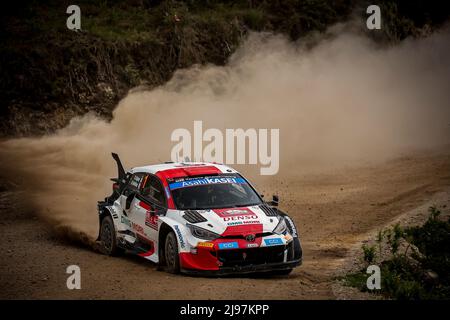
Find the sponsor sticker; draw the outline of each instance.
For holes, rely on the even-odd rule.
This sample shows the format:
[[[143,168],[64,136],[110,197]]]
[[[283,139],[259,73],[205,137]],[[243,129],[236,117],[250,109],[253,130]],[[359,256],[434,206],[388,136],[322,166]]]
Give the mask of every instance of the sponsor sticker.
[[[133,231],[134,230],[139,233],[143,233],[142,234],[144,233],[143,227],[140,225],[136,223],[132,222],[131,224],[132,224]]]
[[[182,181],[175,182],[169,184],[170,189],[172,190],[180,188],[195,186],[201,185],[220,184],[246,184],[246,182],[243,178],[233,177],[204,177],[206,178],[201,178]]]
[[[169,187],[166,186],[164,189],[168,200],[169,199],[170,199],[171,196],[170,195]]]
[[[220,250],[235,249],[239,248],[238,247],[238,243],[236,242],[222,242],[224,243],[219,243],[218,246]]]
[[[236,225],[245,224],[260,223],[258,220],[259,218],[257,214],[247,208],[240,208],[238,209],[215,209],[213,210],[218,216],[222,218],[224,222],[227,222],[227,225]]]
[[[158,216],[154,214],[150,214],[152,213],[148,211],[146,212],[145,225],[155,230],[158,230]]]
[[[221,212],[222,214],[233,215],[245,215],[249,213],[248,210],[242,209],[231,209]]]
[[[185,248],[185,244],[184,239],[178,225],[175,225],[174,228],[177,235],[178,236],[181,248]]]
[[[240,221],[235,221],[237,222],[228,222],[227,225],[228,226],[242,225],[244,223]]]
[[[256,215],[238,215],[240,216],[235,216],[223,217],[223,220],[226,221],[245,221],[258,219],[258,216]]]
[[[258,224],[262,223],[258,220],[254,220],[250,221],[243,221],[243,224]]]
[[[248,221],[237,221],[229,222],[228,221],[227,226],[233,226],[247,224],[260,224],[262,223],[258,220],[252,220]]]
[[[131,223],[130,223],[129,219],[123,216],[121,216],[121,223],[122,223],[128,226],[129,227],[131,227]]]
[[[284,217],[285,219],[288,223],[290,227],[292,236],[295,237],[297,237],[298,236],[296,227],[295,226],[292,220],[292,219],[287,216]]]
[[[209,248],[213,248],[214,247],[214,243],[208,242],[199,242],[197,245],[197,247]]]
[[[272,238],[268,239],[264,239],[264,241],[266,245],[267,246],[278,245],[282,245],[283,243],[282,239],[280,238]]]

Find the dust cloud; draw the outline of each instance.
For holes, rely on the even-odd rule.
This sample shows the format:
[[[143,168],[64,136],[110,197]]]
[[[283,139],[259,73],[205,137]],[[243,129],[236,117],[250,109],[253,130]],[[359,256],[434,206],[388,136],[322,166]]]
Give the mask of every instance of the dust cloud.
[[[110,155],[111,151],[119,153],[126,167],[136,166],[170,160],[170,151],[175,143],[170,141],[171,132],[177,128],[193,129],[193,120],[203,120],[203,128],[280,128],[280,175],[292,175],[313,169],[383,161],[416,150],[438,148],[450,143],[450,92],[448,84],[450,77],[450,31],[443,30],[423,39],[408,39],[393,47],[381,48],[364,36],[341,31],[340,27],[333,27],[322,40],[318,39],[312,48],[304,42],[293,43],[280,36],[252,33],[225,66],[197,66],[177,72],[167,84],[151,90],[135,89],[121,101],[114,111],[113,120],[109,123],[90,115],[75,119],[65,128],[50,136],[7,140],[0,145],[0,167],[2,175],[17,181],[24,191],[23,201],[29,204],[34,212],[62,230],[85,234],[92,239],[96,237],[97,227],[96,202],[112,192],[109,178],[115,176],[116,168]],[[256,178],[254,167],[239,167],[252,178]]]

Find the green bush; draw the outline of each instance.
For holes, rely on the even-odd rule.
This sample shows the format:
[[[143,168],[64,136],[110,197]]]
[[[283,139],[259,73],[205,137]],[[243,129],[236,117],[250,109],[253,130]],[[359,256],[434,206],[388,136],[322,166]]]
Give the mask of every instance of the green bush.
[[[381,254],[383,242],[385,238],[391,250],[391,258],[380,263],[381,275],[381,293],[387,297],[395,299],[415,300],[424,299],[450,299],[450,281],[449,277],[450,267],[450,220],[444,221],[440,218],[440,211],[431,206],[429,219],[421,226],[402,229],[397,223],[393,228],[379,232],[376,240]],[[362,291],[368,291],[366,284],[367,277],[366,270],[362,269],[358,272],[346,275],[344,279],[345,285],[355,287]],[[363,245],[363,259],[369,264],[373,262],[375,257],[375,246],[369,246]],[[399,244],[402,238],[411,244],[403,252],[399,252]],[[412,245],[416,246],[419,251],[407,256],[407,250]]]
[[[370,264],[375,260],[376,255],[375,250],[376,252],[376,248],[373,246],[368,246],[364,245],[362,246],[363,252],[363,257],[364,261]]]

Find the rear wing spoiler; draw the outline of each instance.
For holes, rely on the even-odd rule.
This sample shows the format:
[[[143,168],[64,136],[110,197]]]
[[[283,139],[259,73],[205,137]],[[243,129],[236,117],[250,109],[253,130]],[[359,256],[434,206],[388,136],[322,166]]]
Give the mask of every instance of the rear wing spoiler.
[[[126,183],[126,174],[118,154],[114,153],[112,153],[112,156],[113,158],[116,162],[118,171],[117,178],[112,178],[111,180],[122,185]]]
[[[108,197],[106,197],[104,201],[98,201],[98,210],[100,215],[102,215],[104,206],[112,205],[114,201],[118,198],[125,187],[127,183],[127,176],[119,157],[117,153],[112,153],[112,157],[116,162],[118,171],[117,178],[110,178],[114,182],[113,187],[113,193]]]

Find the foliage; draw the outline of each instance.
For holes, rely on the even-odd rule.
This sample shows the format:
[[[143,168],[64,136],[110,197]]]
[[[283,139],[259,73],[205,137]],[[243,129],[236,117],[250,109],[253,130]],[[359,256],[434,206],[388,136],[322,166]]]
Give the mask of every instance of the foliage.
[[[383,242],[389,246],[390,258],[380,262],[381,274],[381,293],[387,297],[397,299],[448,299],[450,295],[450,218],[446,221],[440,219],[441,212],[435,207],[429,207],[430,216],[424,225],[402,229],[398,223],[393,228],[380,231],[376,238],[380,256],[383,249]],[[367,291],[366,282],[368,276],[363,269],[355,273],[348,274],[343,278],[345,285],[355,287],[362,291]],[[363,245],[363,258],[366,263],[370,264],[374,263],[376,247]],[[403,252],[399,252],[401,240],[408,244]],[[412,245],[418,249],[408,256],[408,251]]]
[[[374,246],[370,246],[364,245],[362,246],[363,252],[363,257],[364,261],[368,263],[370,265],[375,259],[376,253],[375,255],[376,249]]]
[[[324,32],[330,25],[346,20],[356,11],[363,22],[366,16],[364,9],[369,3],[352,0],[250,0],[246,1],[202,0],[133,0],[129,1],[109,0],[92,1],[84,0],[76,1],[81,9],[81,32],[69,32],[66,27],[66,2],[54,0],[39,1],[25,0],[12,3],[6,15],[0,19],[2,34],[0,54],[0,114],[7,119],[17,110],[26,110],[45,113],[53,110],[55,105],[62,105],[82,113],[92,111],[108,117],[118,100],[124,96],[130,88],[140,84],[156,87],[167,81],[175,70],[197,64],[224,64],[249,31],[266,31],[285,34],[294,41],[313,32]],[[398,41],[410,35],[420,36],[424,26],[437,27],[448,18],[449,12],[435,1],[401,1],[381,0],[380,4],[385,18],[383,32],[379,33],[380,40]],[[0,126],[0,132],[17,135],[19,126],[13,122],[4,121]],[[111,88],[106,93],[101,88]],[[27,134],[40,132],[22,132]]]

